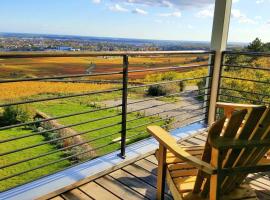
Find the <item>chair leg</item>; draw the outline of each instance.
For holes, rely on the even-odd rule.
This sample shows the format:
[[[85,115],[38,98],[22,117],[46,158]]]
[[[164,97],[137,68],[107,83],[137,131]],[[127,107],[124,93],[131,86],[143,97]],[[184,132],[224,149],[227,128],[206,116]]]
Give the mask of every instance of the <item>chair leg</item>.
[[[214,175],[212,175],[210,179],[210,192],[209,196],[210,198],[208,199],[213,200],[219,200],[221,195],[220,190],[221,185],[220,183],[220,179],[219,181],[220,177],[216,174]]]
[[[159,145],[158,158],[158,166],[157,183],[157,200],[163,200],[164,198],[165,181],[166,175],[166,159],[167,149],[161,145]]]
[[[210,195],[209,193],[210,200],[219,200],[221,195],[221,188],[222,178],[220,173],[219,172],[222,166],[223,152],[217,149],[213,148],[212,147],[211,158],[211,165],[217,168],[217,173],[213,175],[211,175],[210,180]]]

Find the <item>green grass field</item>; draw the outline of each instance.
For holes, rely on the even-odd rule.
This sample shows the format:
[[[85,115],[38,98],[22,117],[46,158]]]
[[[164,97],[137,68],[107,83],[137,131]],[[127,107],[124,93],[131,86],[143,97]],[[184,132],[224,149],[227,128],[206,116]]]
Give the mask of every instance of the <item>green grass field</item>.
[[[60,103],[50,102],[44,103],[37,105],[38,109],[52,116],[59,116],[68,114],[73,113],[86,111],[98,109],[98,108],[88,105],[82,104],[72,101],[61,101]],[[66,118],[57,120],[64,125],[68,125],[86,121],[91,120],[112,116],[122,113],[116,109],[107,109],[109,110],[104,110],[71,117]],[[71,127],[78,132],[82,132],[99,128],[112,124],[121,123],[121,115],[114,117],[93,122],[77,126]],[[87,140],[91,140],[108,135],[122,131],[121,130],[121,124],[95,131],[91,132],[81,135],[85,141]],[[122,135],[120,133],[88,143],[91,147],[96,148],[108,144]],[[127,123],[127,129],[144,124],[149,122],[158,120],[160,118],[154,117],[146,117]],[[98,155],[102,155],[113,151],[120,148],[120,143],[116,143],[102,148],[97,151]],[[147,130],[145,125],[141,127],[127,131],[127,137],[132,136]],[[145,133],[137,136],[128,141],[128,143],[132,143],[148,136],[149,134]],[[131,120],[141,116],[137,113],[133,113],[128,115],[128,119],[126,120]],[[155,124],[161,125],[165,122],[159,122]]]
[[[10,188],[27,182],[35,179],[41,176],[49,174],[68,166],[69,166],[69,161],[62,161],[57,163],[37,170],[33,170],[27,173],[5,180],[0,182],[0,190],[2,191]],[[3,169],[0,170],[0,177],[5,177],[22,172],[41,165],[58,160],[64,157],[62,152],[57,152],[57,153],[26,162]],[[32,157],[36,156],[52,151],[56,149],[53,145],[48,144],[26,150],[10,154],[5,156],[1,156],[0,162],[2,166]],[[45,137],[39,135],[34,136],[9,142],[1,144],[0,153],[2,153],[18,149],[43,142]],[[2,131],[0,131],[0,136],[1,140],[19,136],[31,133],[33,130],[22,128],[13,128],[13,129]]]
[[[82,125],[71,127],[78,132],[88,131],[121,122],[121,110],[113,109],[109,109],[61,119],[58,120],[61,124],[66,125],[112,116],[119,114],[119,116],[114,117],[93,122]],[[96,155],[100,156],[114,151],[120,148],[120,142],[113,143],[114,139],[120,139],[121,133],[116,133],[121,131],[121,124],[88,133],[82,135],[83,141],[91,140],[108,135],[109,135],[112,135],[89,143],[92,148],[97,148],[101,146],[105,146],[95,151]],[[64,100],[58,100],[56,101],[37,103],[32,106],[51,116],[59,116],[73,113],[98,109],[98,107],[85,103],[88,101]],[[2,191],[10,188],[33,180],[43,176],[65,168],[71,165],[71,163],[68,159],[36,170],[31,171],[21,175],[0,182],[0,190]],[[5,177],[19,173],[36,167],[51,162],[64,158],[64,152],[60,151],[56,153],[6,168],[2,169],[0,173],[0,177]],[[10,154],[0,158],[1,166],[5,165],[56,150],[56,146],[51,144],[44,145]],[[37,135],[17,140],[1,144],[0,153],[6,152],[37,144],[44,142],[45,138],[41,135]],[[2,140],[28,134],[34,132],[29,128],[19,127],[0,132],[0,139]],[[127,129],[153,121],[160,120],[156,117],[142,117],[142,115],[138,113],[133,113],[128,115],[128,120],[134,119],[139,117],[140,119],[127,123]],[[127,137],[136,136],[129,140],[127,140],[127,144],[129,144],[148,137],[146,130],[146,126],[127,131]],[[162,125],[165,122],[157,122],[156,124]]]

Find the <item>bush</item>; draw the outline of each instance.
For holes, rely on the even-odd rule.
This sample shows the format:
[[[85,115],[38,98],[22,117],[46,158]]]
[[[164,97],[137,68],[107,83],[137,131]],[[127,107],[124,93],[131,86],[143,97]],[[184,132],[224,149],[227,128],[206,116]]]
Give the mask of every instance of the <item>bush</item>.
[[[147,95],[152,96],[162,96],[167,95],[173,93],[175,93],[179,91],[179,86],[176,84],[171,84],[169,85],[155,85],[151,86],[148,88]]]
[[[184,81],[180,81],[182,82],[179,82],[179,86],[180,90],[178,91],[183,92],[184,91],[186,87],[186,83]]]
[[[166,72],[161,75],[161,80],[164,81],[168,80],[169,81],[177,79],[177,73],[175,72]]]
[[[201,95],[196,98],[199,100],[203,100],[204,98],[204,96],[203,96],[205,92],[206,91],[202,89],[206,87],[206,78],[204,78],[199,81],[197,82],[198,90],[199,90],[198,94]]]
[[[2,118],[4,124],[7,125],[15,124],[20,122],[23,123],[27,122],[31,122],[33,121],[36,114],[35,110],[29,106],[27,105],[17,105],[15,106],[8,106],[4,108],[4,110]]]
[[[206,78],[202,78],[204,79],[199,79],[201,80],[197,82],[198,89],[201,90],[206,87]],[[203,93],[205,92],[203,91],[199,91]]]

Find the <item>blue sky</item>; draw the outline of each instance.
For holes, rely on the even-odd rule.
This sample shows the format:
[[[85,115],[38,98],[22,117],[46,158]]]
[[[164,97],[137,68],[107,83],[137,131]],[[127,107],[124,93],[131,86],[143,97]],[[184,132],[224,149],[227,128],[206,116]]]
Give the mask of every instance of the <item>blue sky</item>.
[[[209,41],[211,37],[211,30],[214,5],[213,7],[214,0],[1,0],[0,25],[0,32],[15,32],[38,33],[60,34],[94,36],[111,37],[134,38],[178,40],[190,40]],[[264,41],[270,42],[270,0],[234,0],[230,30],[229,41],[240,42],[248,42],[252,40],[256,37],[260,37]]]

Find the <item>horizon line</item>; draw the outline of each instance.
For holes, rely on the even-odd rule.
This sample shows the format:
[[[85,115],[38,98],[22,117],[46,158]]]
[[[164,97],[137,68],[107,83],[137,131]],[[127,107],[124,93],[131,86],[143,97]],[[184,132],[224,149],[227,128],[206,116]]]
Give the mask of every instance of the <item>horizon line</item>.
[[[132,40],[151,41],[155,41],[180,42],[192,42],[205,43],[209,43],[212,41],[200,40],[179,40],[161,39],[157,39],[141,38],[123,37],[102,36],[78,35],[67,34],[63,34],[43,33],[39,33],[21,32],[0,32],[0,37],[2,33],[3,34],[17,34],[42,35],[56,36],[67,37],[85,37],[85,38],[89,37],[103,39],[123,39]],[[250,42],[243,42],[229,41],[228,44],[230,43],[247,44]]]

